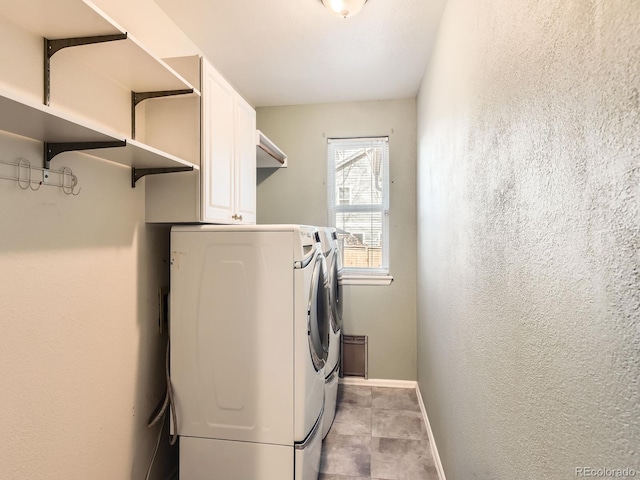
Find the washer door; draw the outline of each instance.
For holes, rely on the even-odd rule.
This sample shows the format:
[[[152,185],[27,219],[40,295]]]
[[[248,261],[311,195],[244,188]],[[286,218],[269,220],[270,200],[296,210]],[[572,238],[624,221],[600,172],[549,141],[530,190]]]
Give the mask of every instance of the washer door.
[[[326,262],[325,257],[321,254],[317,254],[316,256],[312,278],[309,304],[308,311],[308,335],[310,351],[314,366],[317,372],[323,368],[328,356],[329,344],[329,287]]]
[[[331,327],[336,334],[342,327],[343,296],[342,286],[339,282],[338,275],[339,271],[338,260],[338,253],[337,249],[334,249],[331,255],[330,278],[331,320]]]

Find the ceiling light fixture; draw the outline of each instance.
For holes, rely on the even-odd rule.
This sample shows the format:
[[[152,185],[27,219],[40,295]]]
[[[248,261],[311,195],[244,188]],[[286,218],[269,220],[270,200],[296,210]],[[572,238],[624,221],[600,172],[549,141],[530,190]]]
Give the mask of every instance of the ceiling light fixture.
[[[344,18],[352,16],[358,13],[362,8],[367,1],[368,0],[321,0],[324,5],[333,13]]]

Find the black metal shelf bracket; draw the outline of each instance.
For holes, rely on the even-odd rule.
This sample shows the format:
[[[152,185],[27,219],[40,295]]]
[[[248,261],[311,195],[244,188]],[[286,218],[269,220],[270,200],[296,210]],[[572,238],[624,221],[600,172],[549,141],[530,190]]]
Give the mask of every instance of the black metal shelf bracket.
[[[185,166],[183,167],[177,167],[155,168],[132,168],[132,182],[131,184],[132,188],[135,188],[136,182],[141,178],[147,175],[158,174],[173,173],[180,172],[193,171],[193,166]]]
[[[126,146],[126,140],[121,141],[86,142],[60,142],[62,143],[48,142],[44,142],[44,168],[49,169],[51,160],[58,154],[69,151],[74,151],[96,149],[119,147],[123,147]]]
[[[44,105],[50,105],[50,87],[51,74],[50,63],[51,57],[61,49],[69,47],[80,46],[127,39],[127,33],[106,35],[57,39],[51,40],[44,37]]]
[[[163,91],[141,92],[131,92],[131,132],[132,130],[131,138],[136,139],[136,134],[135,130],[136,126],[135,111],[137,105],[141,102],[148,99],[172,96],[181,95],[192,94],[194,90],[192,89],[182,89],[178,90],[167,90]]]

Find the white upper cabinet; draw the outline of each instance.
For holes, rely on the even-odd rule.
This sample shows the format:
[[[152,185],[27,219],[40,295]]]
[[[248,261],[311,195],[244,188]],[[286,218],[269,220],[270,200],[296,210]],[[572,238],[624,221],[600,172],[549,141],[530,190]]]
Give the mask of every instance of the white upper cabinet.
[[[211,64],[202,58],[201,65],[201,130],[202,134],[200,167],[199,171],[161,176],[149,176],[146,180],[146,221],[152,223],[183,223],[252,224],[256,222],[256,155],[255,138],[256,116],[255,111],[216,70]]]
[[[235,201],[235,157],[234,144],[235,128],[234,123],[235,101],[235,91],[216,71],[209,63],[203,61],[203,90],[206,92],[203,97],[202,135],[203,153],[202,163],[204,167],[202,174],[202,220],[206,222],[221,223],[232,223]]]
[[[256,224],[256,149],[255,145],[256,115],[255,110],[240,97],[236,95],[235,108],[235,125],[236,129],[235,142],[235,214],[239,223]]]

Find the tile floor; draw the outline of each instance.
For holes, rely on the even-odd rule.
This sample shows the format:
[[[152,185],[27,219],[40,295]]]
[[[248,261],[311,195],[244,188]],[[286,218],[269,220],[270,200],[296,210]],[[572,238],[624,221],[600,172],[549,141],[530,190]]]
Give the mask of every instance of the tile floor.
[[[388,480],[439,480],[431,451],[425,425],[423,420],[415,390],[408,388],[392,388],[357,386],[340,384],[335,420],[329,433],[323,442],[322,455],[319,480],[363,480],[367,479]]]

